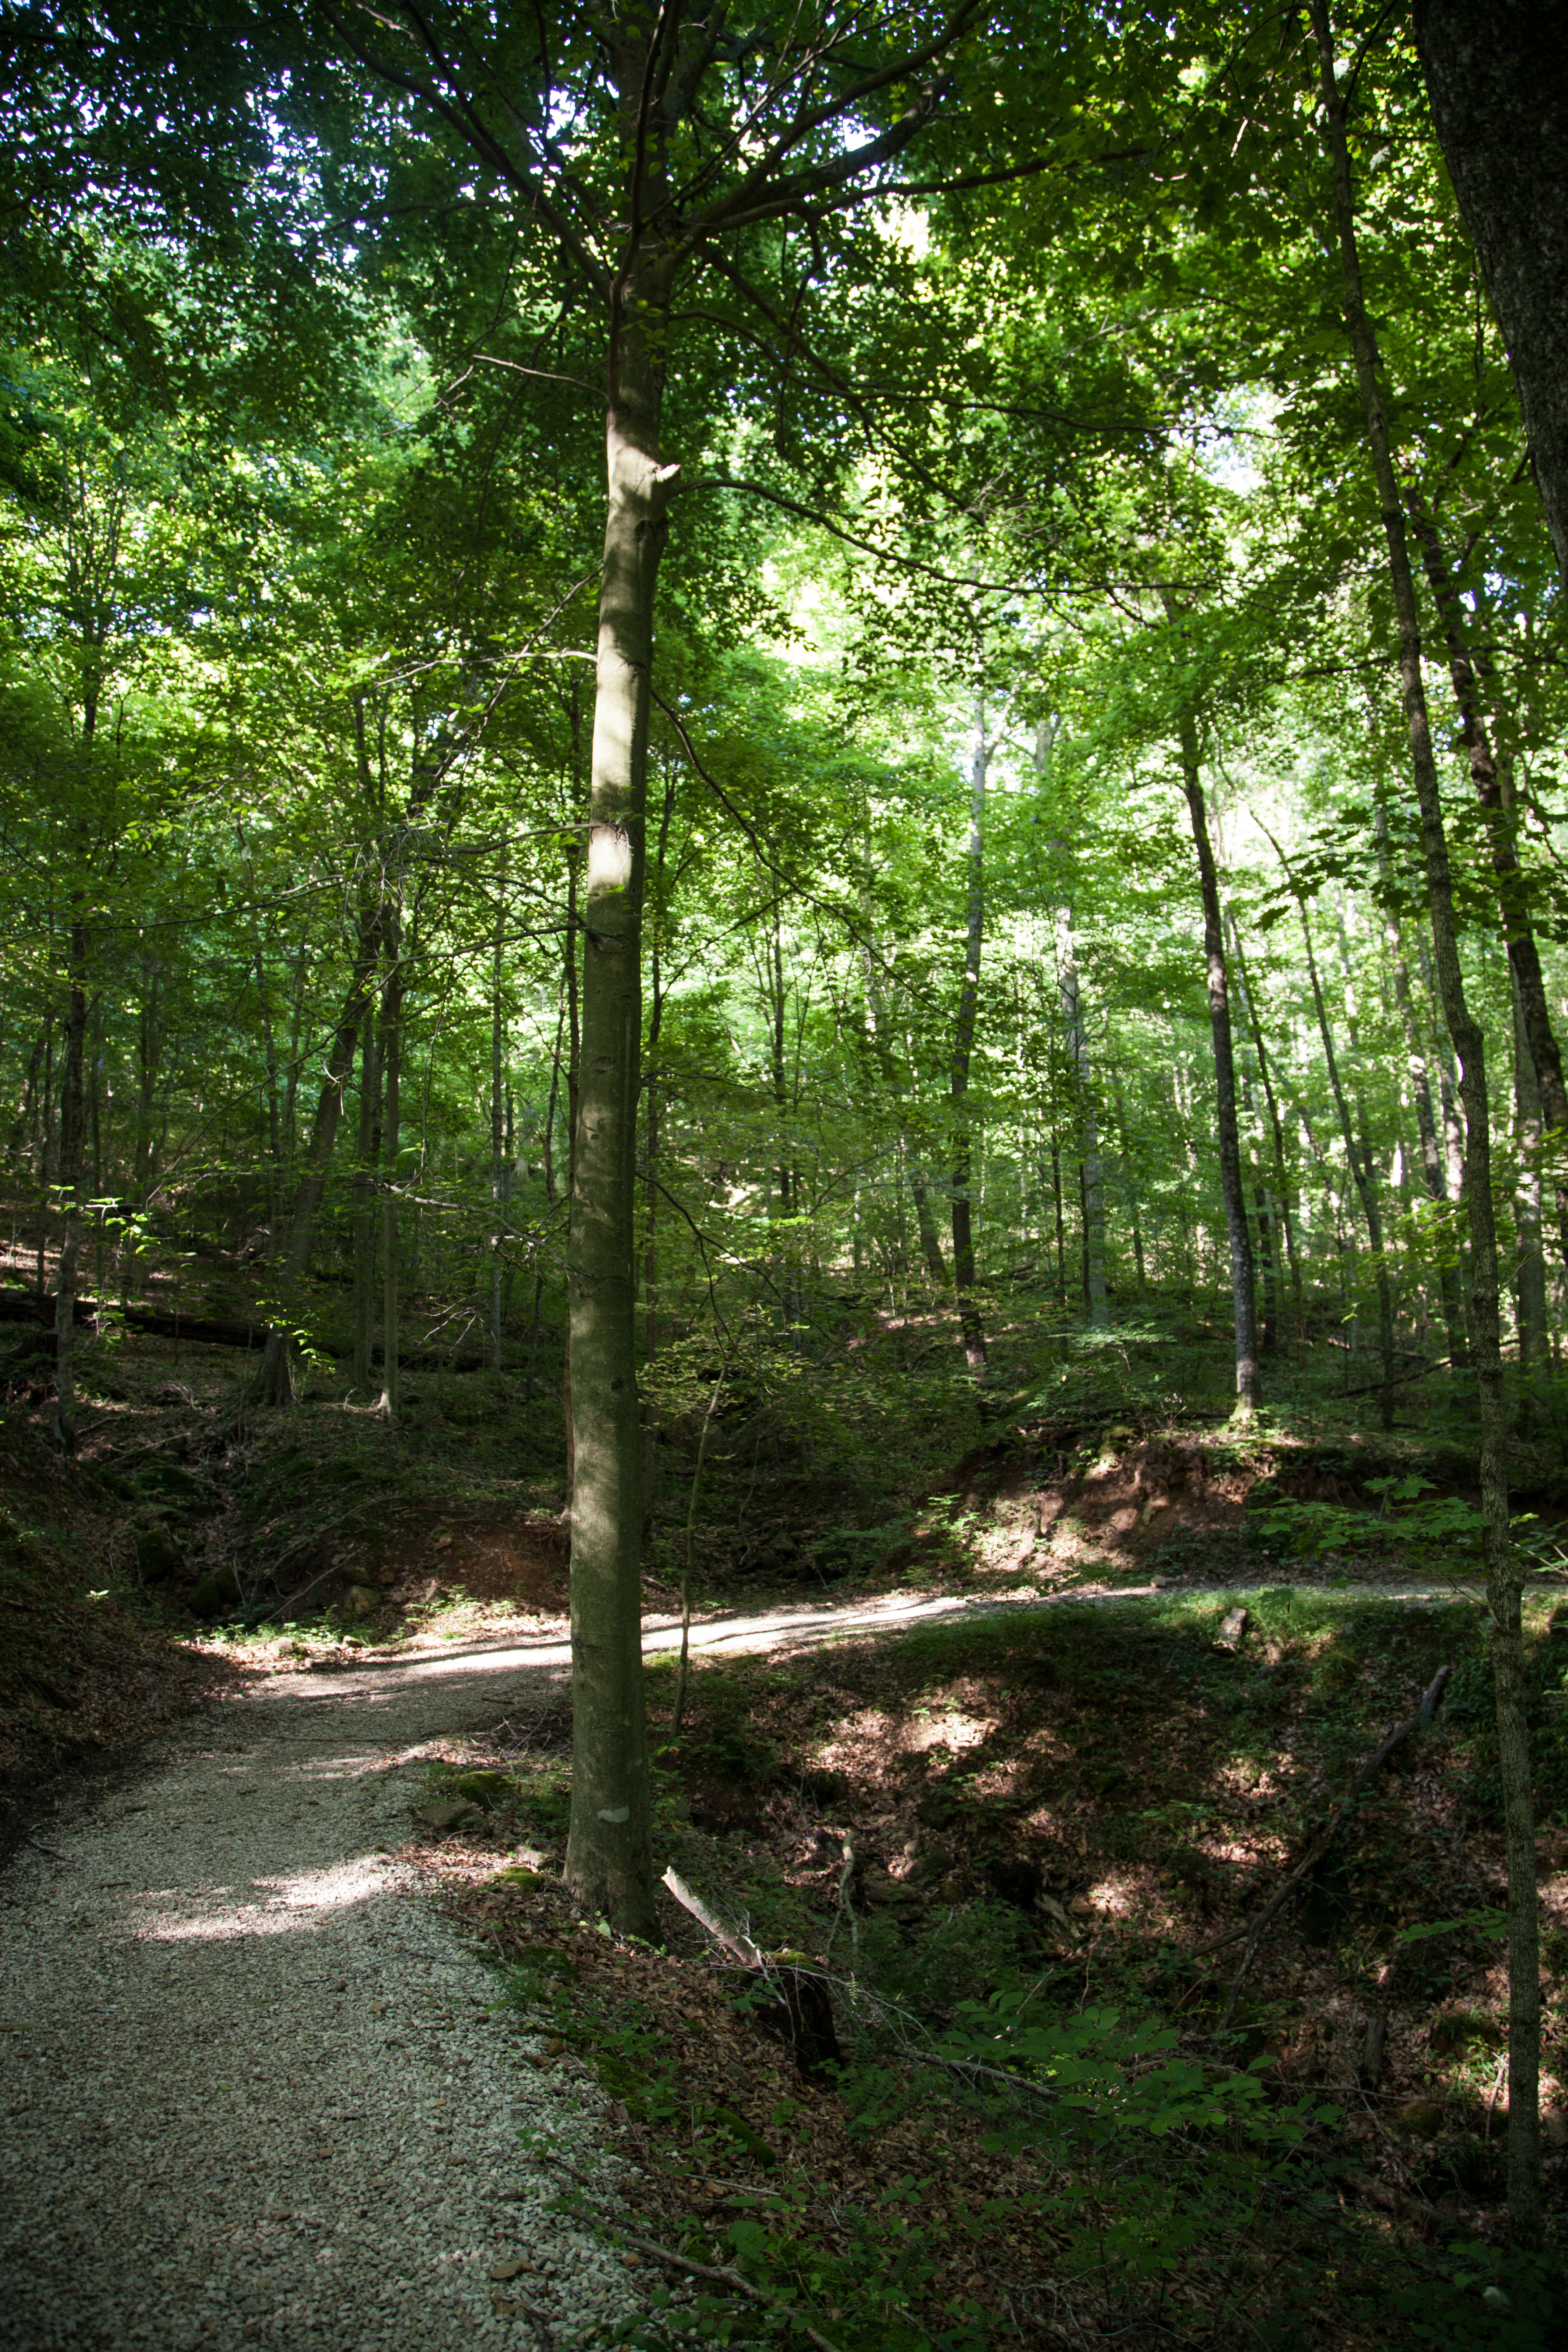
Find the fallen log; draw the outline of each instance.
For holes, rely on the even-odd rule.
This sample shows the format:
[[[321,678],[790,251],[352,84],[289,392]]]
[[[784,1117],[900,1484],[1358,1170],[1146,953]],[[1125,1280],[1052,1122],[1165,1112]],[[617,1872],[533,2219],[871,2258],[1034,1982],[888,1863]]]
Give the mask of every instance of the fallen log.
[[[268,1326],[163,1311],[132,1303],[121,1307],[79,1296],[74,1302],[74,1323],[79,1327],[93,1326],[102,1315],[119,1318],[129,1331],[153,1337],[258,1351],[266,1347]],[[30,1323],[52,1333],[56,1318],[55,1294],[0,1291],[0,1321]],[[403,1369],[469,1372],[492,1369],[489,1356],[479,1354],[445,1358],[438,1351],[416,1349],[401,1354]],[[313,1339],[313,1350],[338,1361],[347,1359],[350,1349]],[[384,1350],[378,1347],[373,1350],[373,1361],[384,1361]],[[502,1369],[515,1370],[526,1368],[520,1360]]]
[[[129,1329],[154,1336],[245,1349],[264,1347],[268,1328],[261,1325],[165,1312],[132,1303],[121,1307],[80,1296],[74,1300],[74,1322],[79,1328],[94,1324],[103,1316],[117,1316]],[[53,1329],[57,1309],[54,1293],[0,1293],[0,1319],[30,1322]]]

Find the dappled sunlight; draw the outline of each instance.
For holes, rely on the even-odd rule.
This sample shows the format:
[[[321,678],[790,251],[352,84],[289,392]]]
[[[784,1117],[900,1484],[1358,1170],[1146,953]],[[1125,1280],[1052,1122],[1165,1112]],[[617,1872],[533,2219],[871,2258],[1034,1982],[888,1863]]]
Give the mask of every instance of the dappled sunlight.
[[[981,1745],[998,1727],[998,1718],[994,1716],[975,1718],[954,1709],[915,1721],[904,1727],[900,1734],[900,1745],[909,1752],[916,1753],[941,1748],[956,1752]]]
[[[335,1914],[389,1894],[385,1856],[376,1853],[351,1857],[314,1870],[279,1874],[248,1882],[243,1893],[234,1885],[180,1890],[175,1909],[152,1911],[133,1903],[128,1915],[131,1931],[137,1940],[164,1943],[215,1942],[242,1937],[295,1933],[320,1924],[322,1914]],[[144,1902],[170,1899],[153,1895]]]

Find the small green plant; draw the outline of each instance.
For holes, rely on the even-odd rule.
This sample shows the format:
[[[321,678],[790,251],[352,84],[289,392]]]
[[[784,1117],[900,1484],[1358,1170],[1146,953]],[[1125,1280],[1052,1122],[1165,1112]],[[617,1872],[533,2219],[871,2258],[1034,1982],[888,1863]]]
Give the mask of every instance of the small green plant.
[[[1479,1566],[1485,1521],[1479,1508],[1460,1496],[1428,1494],[1432,1482],[1414,1474],[1364,1481],[1367,1490],[1380,1496],[1380,1509],[1376,1513],[1322,1500],[1296,1501],[1266,1492],[1252,1506],[1247,1534],[1253,1549],[1273,1558],[1321,1558],[1334,1554],[1408,1552],[1451,1570],[1472,1570]]]

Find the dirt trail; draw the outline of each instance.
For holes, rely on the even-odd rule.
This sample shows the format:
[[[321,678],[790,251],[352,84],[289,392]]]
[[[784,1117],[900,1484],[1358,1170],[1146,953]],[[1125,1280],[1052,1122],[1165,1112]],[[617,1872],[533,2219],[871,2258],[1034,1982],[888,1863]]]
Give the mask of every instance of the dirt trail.
[[[61,1783],[53,1814],[1,1877],[0,2048],[5,2072],[0,2158],[1,2342],[28,2347],[281,2346],[421,2352],[493,2340],[562,2347],[628,2306],[628,2275],[604,2247],[548,2210],[559,2182],[520,2147],[518,2132],[551,2131],[586,2167],[600,2096],[581,2072],[536,2068],[537,2043],[503,2018],[486,2018],[495,1979],[425,1901],[398,1861],[427,1746],[514,1721],[557,1695],[570,1658],[563,1630],[534,1638],[428,1647],[327,1673],[258,1675],[152,1757],[113,1775]],[[691,1627],[696,1654],[789,1653],[1024,1606],[1147,1598],[1148,1585],[1041,1594],[884,1598],[708,1615]],[[1443,1587],[1342,1588],[1342,1596],[1444,1601]],[[643,1639],[650,1655],[677,1646],[679,1620],[650,1617]]]

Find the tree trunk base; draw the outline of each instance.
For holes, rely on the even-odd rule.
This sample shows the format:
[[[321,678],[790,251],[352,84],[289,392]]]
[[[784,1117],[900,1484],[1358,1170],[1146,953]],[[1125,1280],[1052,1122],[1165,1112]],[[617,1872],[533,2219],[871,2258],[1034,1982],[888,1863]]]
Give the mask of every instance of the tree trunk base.
[[[260,1367],[252,1393],[252,1402],[258,1406],[288,1408],[295,1402],[293,1370],[289,1343],[281,1334],[268,1333]]]

